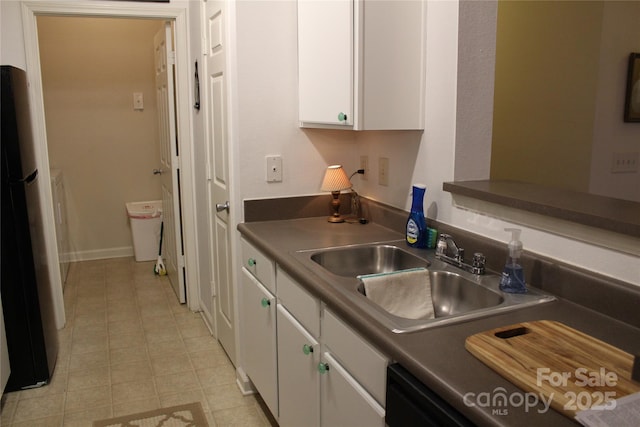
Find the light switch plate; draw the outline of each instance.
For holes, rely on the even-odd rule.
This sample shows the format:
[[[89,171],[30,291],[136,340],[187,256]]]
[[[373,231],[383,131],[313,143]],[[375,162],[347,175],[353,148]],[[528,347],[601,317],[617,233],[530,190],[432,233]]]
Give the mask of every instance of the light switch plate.
[[[266,156],[266,182],[282,182],[283,177],[282,168],[282,157],[278,155],[274,155],[270,156]]]
[[[639,154],[638,152],[614,152],[612,159],[612,164],[611,173],[631,173],[638,172]]]

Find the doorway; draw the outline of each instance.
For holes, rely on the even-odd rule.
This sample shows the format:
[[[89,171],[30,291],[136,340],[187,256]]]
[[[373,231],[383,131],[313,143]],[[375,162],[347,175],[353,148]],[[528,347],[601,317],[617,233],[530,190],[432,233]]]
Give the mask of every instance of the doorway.
[[[163,258],[170,281],[180,302],[185,303],[182,244],[180,233],[179,193],[176,184],[179,180],[178,155],[175,145],[174,74],[171,62],[173,50],[173,32],[170,20],[91,17],[39,16],[37,20],[50,167],[56,170],[60,181],[64,180],[67,193],[69,245],[67,253],[60,253],[61,260],[78,261],[130,256],[133,248],[128,218],[124,214],[123,205],[133,202],[162,207],[163,228],[158,219],[152,219],[153,229],[148,242],[138,242],[136,260],[155,261],[158,255],[158,240],[163,230]],[[58,225],[65,214],[58,203],[55,213]],[[164,76],[165,84],[158,83],[158,76]],[[62,247],[58,233],[58,248]]]
[[[159,162],[157,104],[154,86],[153,37],[164,21],[121,18],[51,16],[39,16],[37,20],[49,160],[50,167],[60,171],[65,184],[70,243],[69,253],[60,255],[74,261],[114,258],[133,255],[132,241],[125,206],[129,202],[155,201],[161,198],[159,177],[151,173]],[[134,94],[141,98],[140,105],[133,104]]]
[[[88,2],[68,3],[32,3],[24,2],[25,49],[28,74],[32,89],[31,98],[36,138],[40,143],[36,150],[45,183],[50,183],[46,123],[42,98],[41,70],[37,34],[37,17],[47,15],[61,15],[83,17],[161,19],[173,21],[175,26],[176,67],[176,88],[177,136],[179,148],[184,156],[181,167],[186,171],[192,170],[191,158],[192,146],[190,131],[191,109],[187,36],[187,6],[141,5],[134,8],[125,4],[104,10]],[[195,312],[199,307],[197,281],[197,268],[196,225],[194,211],[194,183],[192,174],[188,173],[183,176],[181,184],[182,201],[181,205],[183,219],[186,289],[189,308]],[[47,252],[50,275],[54,284],[54,290],[59,290],[56,295],[57,328],[63,327],[65,322],[64,309],[60,279],[55,233],[55,219],[53,208],[45,212],[45,231],[47,243]],[[51,192],[43,190],[40,196],[43,205],[52,207]]]

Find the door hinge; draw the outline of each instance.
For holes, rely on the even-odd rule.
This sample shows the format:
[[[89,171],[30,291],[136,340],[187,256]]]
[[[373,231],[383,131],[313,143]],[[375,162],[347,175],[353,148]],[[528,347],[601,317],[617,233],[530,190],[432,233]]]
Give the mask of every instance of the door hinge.
[[[170,51],[172,52],[168,52],[168,60],[171,65],[175,65],[176,61],[176,58],[175,51]]]
[[[217,296],[217,289],[214,281],[211,281],[210,284],[211,294],[212,298],[216,298]]]

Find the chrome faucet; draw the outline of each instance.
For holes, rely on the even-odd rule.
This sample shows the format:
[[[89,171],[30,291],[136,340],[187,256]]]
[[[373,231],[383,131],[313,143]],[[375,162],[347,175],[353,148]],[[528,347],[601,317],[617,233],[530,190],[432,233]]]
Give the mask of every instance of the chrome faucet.
[[[436,258],[474,274],[482,275],[485,271],[485,266],[486,260],[483,254],[479,252],[474,253],[473,259],[471,265],[464,262],[464,249],[458,246],[450,235],[444,233],[439,235],[439,237],[436,248]]]

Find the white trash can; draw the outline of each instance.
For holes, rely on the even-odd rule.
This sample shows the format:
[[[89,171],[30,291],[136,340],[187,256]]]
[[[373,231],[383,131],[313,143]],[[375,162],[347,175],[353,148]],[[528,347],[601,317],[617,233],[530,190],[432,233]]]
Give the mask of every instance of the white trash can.
[[[126,203],[126,207],[131,226],[135,258],[137,262],[156,260],[158,256],[160,232],[162,219],[162,200],[157,201],[135,202]]]

